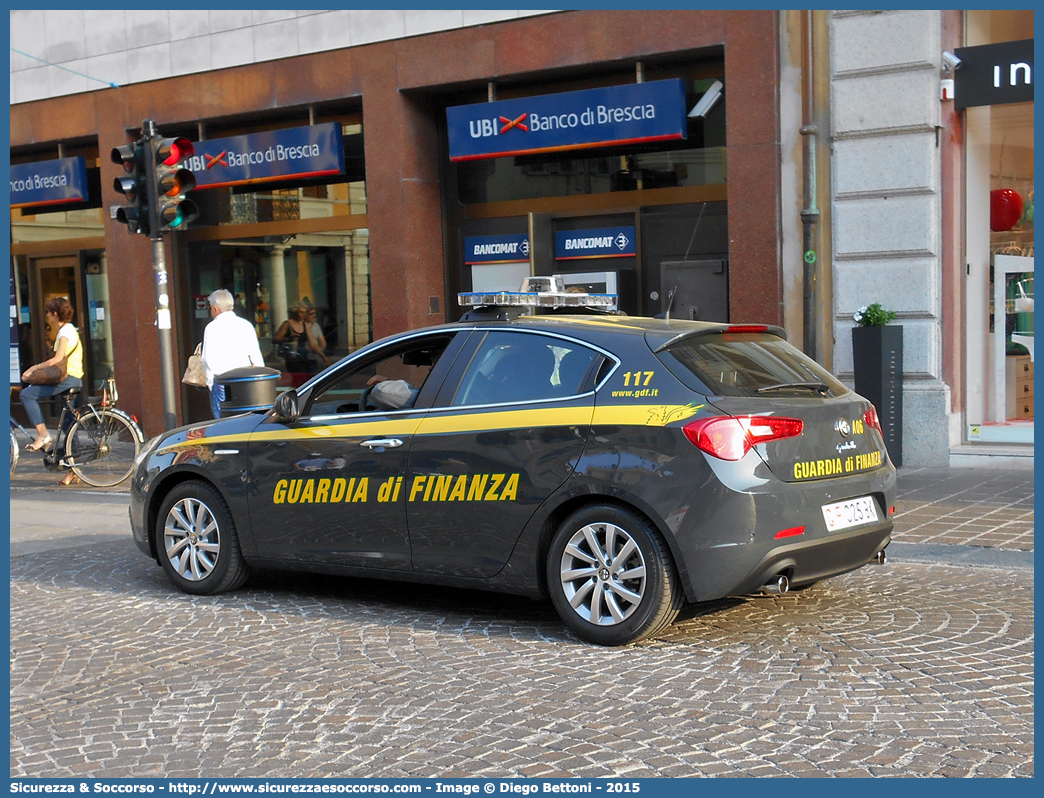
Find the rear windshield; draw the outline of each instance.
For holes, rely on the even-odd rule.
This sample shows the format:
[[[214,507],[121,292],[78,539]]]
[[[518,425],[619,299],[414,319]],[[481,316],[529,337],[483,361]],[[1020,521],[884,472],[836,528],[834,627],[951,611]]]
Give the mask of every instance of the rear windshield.
[[[764,333],[737,332],[695,336],[681,341],[658,355],[661,361],[682,382],[697,392],[718,396],[807,396],[811,397],[838,396],[848,393],[848,388],[817,363],[779,337]]]

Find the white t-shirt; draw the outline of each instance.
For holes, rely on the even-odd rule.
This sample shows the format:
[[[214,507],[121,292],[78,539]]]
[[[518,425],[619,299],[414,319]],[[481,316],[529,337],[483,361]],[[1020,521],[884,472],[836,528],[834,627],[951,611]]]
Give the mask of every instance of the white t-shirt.
[[[202,351],[202,362],[207,388],[213,387],[214,377],[237,368],[264,365],[255,329],[248,321],[239,317],[231,310],[219,314],[205,327]]]
[[[68,375],[80,379],[84,377],[83,352],[78,333],[74,325],[68,322],[61,325],[54,344],[54,348],[56,352],[61,338],[67,339],[66,354],[68,358],[66,366]]]

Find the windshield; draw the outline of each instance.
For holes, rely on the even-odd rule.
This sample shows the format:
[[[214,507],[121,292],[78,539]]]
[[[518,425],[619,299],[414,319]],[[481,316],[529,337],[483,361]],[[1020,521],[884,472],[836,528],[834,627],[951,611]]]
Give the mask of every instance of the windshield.
[[[657,356],[676,377],[693,390],[710,395],[723,396],[840,396],[848,393],[848,388],[817,363],[779,337],[764,333],[741,333],[737,332],[694,336],[683,340]]]

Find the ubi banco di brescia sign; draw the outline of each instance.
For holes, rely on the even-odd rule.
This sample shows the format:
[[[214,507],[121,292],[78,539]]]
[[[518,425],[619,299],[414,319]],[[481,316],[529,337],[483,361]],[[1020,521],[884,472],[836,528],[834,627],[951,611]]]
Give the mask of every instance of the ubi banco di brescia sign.
[[[660,81],[603,87],[594,89],[451,107],[446,110],[451,161],[457,161],[679,139],[685,139],[687,134],[684,82],[680,78]]]

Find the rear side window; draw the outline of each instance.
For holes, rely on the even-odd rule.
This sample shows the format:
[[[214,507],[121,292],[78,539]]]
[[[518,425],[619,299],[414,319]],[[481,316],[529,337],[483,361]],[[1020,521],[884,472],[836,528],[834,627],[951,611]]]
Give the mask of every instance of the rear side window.
[[[782,339],[771,334],[738,332],[695,336],[681,341],[658,355],[661,361],[686,386],[698,392],[718,396],[838,396],[848,393],[848,389],[824,368]]]
[[[569,397],[579,393],[597,353],[575,343],[542,335],[510,332],[489,332],[479,345],[453,400],[452,405],[474,405],[507,403]]]

